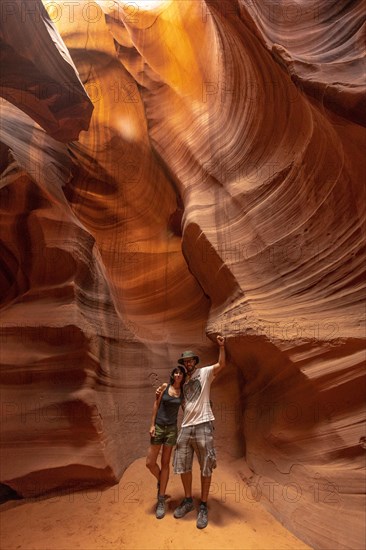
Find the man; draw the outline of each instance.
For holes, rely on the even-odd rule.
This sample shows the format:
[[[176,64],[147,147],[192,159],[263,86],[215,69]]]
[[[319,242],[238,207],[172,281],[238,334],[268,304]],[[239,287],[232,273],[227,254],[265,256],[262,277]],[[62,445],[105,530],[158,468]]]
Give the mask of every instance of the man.
[[[186,381],[183,387],[185,402],[184,414],[180,432],[178,438],[174,458],[174,472],[181,474],[185,495],[184,499],[174,512],[174,518],[181,518],[194,509],[192,494],[192,473],[193,451],[197,456],[199,461],[201,473],[201,501],[197,518],[197,528],[202,529],[206,527],[208,523],[207,501],[211,482],[212,471],[216,466],[216,456],[213,441],[213,424],[214,416],[211,409],[210,394],[210,386],[215,376],[224,368],[226,363],[225,350],[225,338],[218,334],[217,341],[219,348],[219,358],[216,364],[197,369],[199,358],[190,351],[183,352],[178,362],[186,368],[187,374]]]

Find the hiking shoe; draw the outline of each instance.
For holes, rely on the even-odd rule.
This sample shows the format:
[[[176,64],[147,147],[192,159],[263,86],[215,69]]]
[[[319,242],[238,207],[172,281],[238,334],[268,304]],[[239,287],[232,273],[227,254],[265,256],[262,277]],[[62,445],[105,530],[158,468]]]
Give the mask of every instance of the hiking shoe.
[[[181,518],[185,516],[186,514],[194,509],[193,500],[188,500],[186,497],[181,503],[175,510],[174,513],[174,517],[177,518]]]
[[[199,510],[199,512],[197,518],[197,522],[196,524],[198,529],[203,529],[207,526],[208,522],[208,511],[207,506],[201,504]]]
[[[156,509],[156,518],[158,519],[162,519],[165,515],[165,500],[164,496],[160,496],[158,499],[158,501]]]

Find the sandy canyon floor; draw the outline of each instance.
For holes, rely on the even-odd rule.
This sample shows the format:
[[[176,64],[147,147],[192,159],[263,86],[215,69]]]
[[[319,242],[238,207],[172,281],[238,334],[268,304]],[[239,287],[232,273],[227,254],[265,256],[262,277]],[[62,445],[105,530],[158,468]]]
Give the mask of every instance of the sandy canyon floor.
[[[180,478],[172,473],[168,488],[167,513],[162,520],[155,519],[155,481],[145,466],[145,458],[140,458],[129,466],[119,484],[102,491],[98,490],[77,492],[66,491],[47,498],[10,501],[2,505],[0,511],[1,549],[6,550],[16,549],[27,550],[60,550],[77,549],[88,550],[111,549],[116,550],[149,549],[224,549],[297,550],[310,548],[292,534],[266,511],[260,502],[253,501],[250,491],[238,473],[237,462],[222,461],[214,473],[209,508],[209,524],[205,530],[196,529],[196,511],[189,513],[185,518],[178,520],[173,517],[173,510],[182,498],[182,490]],[[194,470],[194,496],[199,496],[199,471],[195,463]]]

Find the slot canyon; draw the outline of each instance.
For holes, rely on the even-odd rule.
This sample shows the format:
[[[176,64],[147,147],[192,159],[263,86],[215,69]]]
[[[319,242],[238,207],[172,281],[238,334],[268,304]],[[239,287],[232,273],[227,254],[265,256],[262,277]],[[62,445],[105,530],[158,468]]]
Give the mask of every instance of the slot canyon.
[[[133,0],[4,0],[1,4],[0,146],[1,270],[1,451],[0,508],[2,548],[38,549],[42,546],[13,546],[11,527],[28,500],[35,506],[68,491],[113,490],[129,468],[143,468],[145,498],[154,499],[155,482],[144,466],[155,389],[168,378],[183,350],[194,350],[203,365],[212,365],[217,359],[216,335],[224,335],[228,363],[213,382],[211,393],[218,467],[212,476],[225,485],[225,467],[231,468],[238,481],[238,491],[285,528],[304,548],[361,550],[365,545],[365,187],[365,9],[362,1],[254,0]],[[192,548],[222,548],[207,539],[214,522],[203,532],[196,532]],[[93,548],[149,548],[118,542],[109,546],[101,540]],[[170,472],[178,498],[183,494],[179,477]],[[221,537],[230,537],[230,525],[219,525]],[[217,482],[212,491],[212,502],[221,501]],[[268,548],[280,549],[268,534]],[[243,543],[235,548],[265,548]],[[154,546],[150,548],[182,548],[178,545]]]

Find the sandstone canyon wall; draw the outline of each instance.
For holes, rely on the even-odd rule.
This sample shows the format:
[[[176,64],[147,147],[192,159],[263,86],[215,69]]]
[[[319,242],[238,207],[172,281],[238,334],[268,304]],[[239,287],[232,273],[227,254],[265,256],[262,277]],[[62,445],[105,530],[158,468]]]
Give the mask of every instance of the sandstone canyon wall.
[[[211,340],[219,332],[226,336],[230,364],[212,388],[218,450],[243,459],[243,485],[290,529],[315,548],[362,548],[364,537],[365,440],[364,423],[364,232],[365,228],[363,21],[362,2],[248,2],[152,1],[129,3],[103,0],[43,3],[16,0],[3,9],[1,38],[3,64],[1,114],[1,279],[2,439],[1,482],[24,496],[99,483],[115,483],[133,459],[144,454],[155,384],[165,379],[183,348],[195,348],[203,363],[215,360],[217,351]]]

